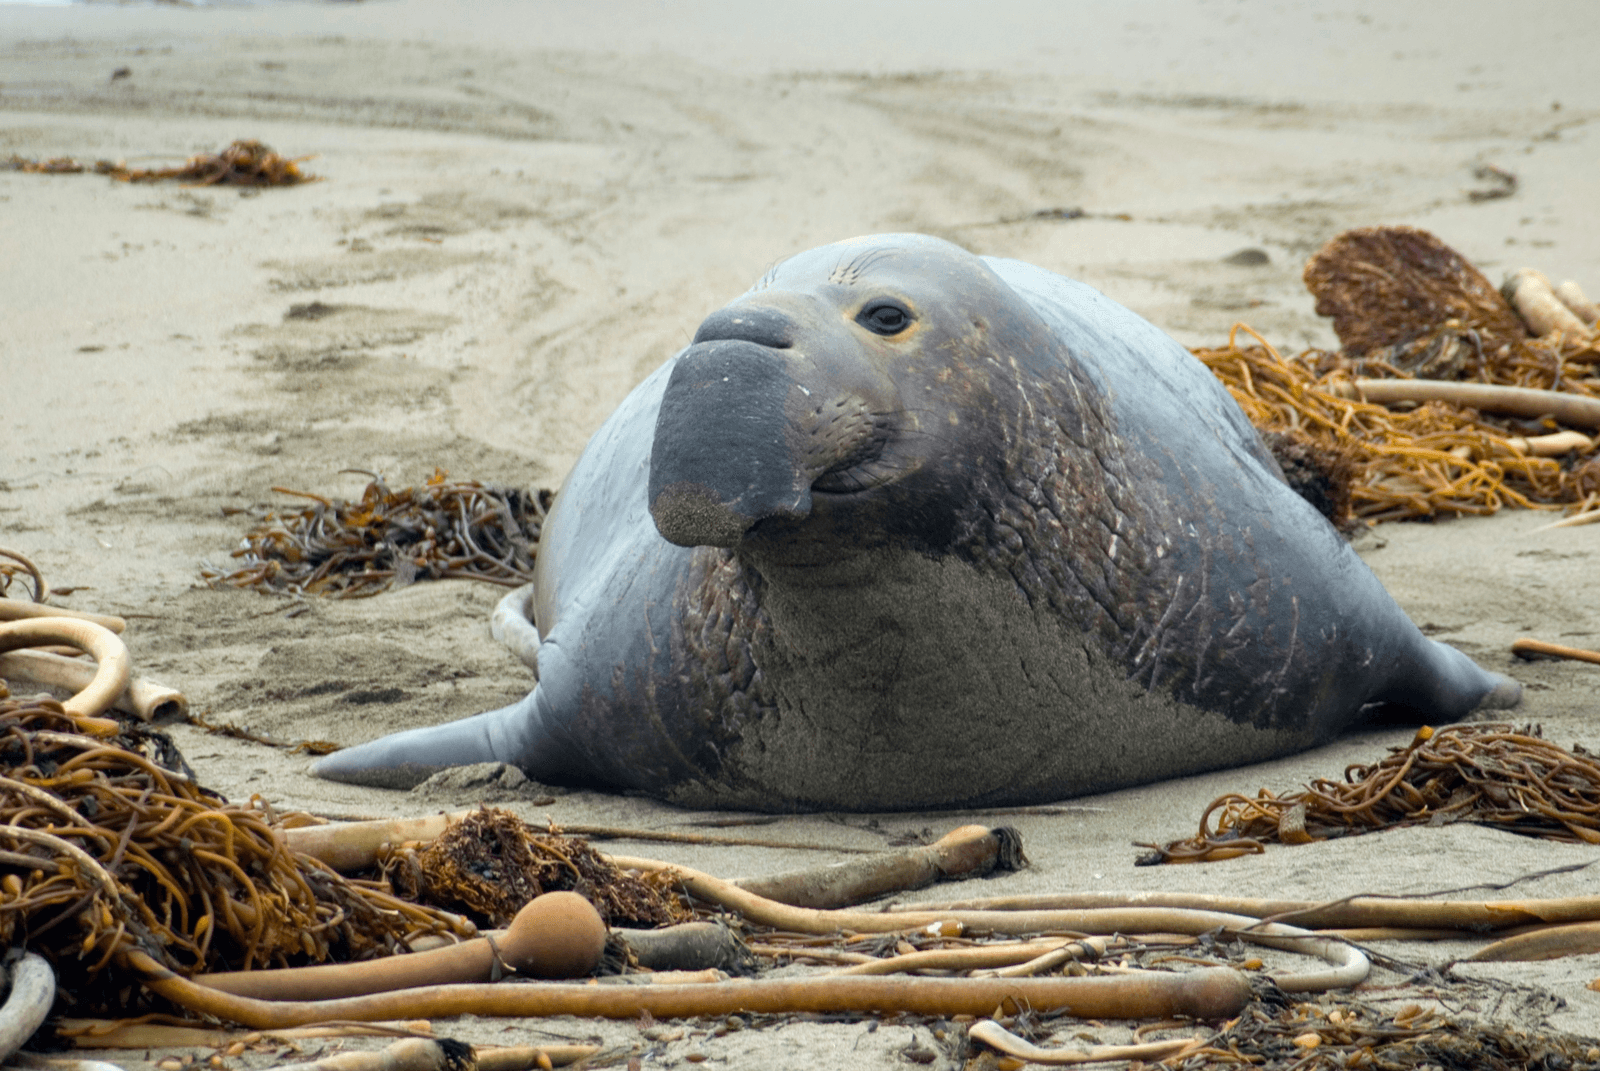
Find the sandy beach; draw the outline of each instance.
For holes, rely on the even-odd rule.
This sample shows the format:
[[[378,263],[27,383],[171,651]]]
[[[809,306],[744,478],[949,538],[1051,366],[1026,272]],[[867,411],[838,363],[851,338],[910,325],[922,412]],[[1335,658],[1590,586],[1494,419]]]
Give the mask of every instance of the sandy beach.
[[[356,498],[370,470],[403,487],[434,472],[517,487],[558,487],[589,436],[631,388],[691,339],[697,324],[787,254],[861,233],[916,230],[1083,279],[1190,345],[1220,345],[1241,320],[1287,351],[1336,343],[1299,280],[1305,258],[1347,227],[1403,223],[1432,230],[1491,277],[1528,265],[1600,292],[1600,81],[1592,73],[1600,29],[1583,0],[1527,5],[1342,2],[1290,9],[1194,0],[1069,5],[816,4],[780,17],[744,5],[369,2],[206,7],[0,4],[0,157],[114,159],[151,167],[253,137],[305,162],[321,182],[265,191],[121,183],[99,175],[0,175],[0,542],[36,560],[71,608],[123,615],[138,670],[183,689],[199,714],[287,738],[353,742],[506,704],[532,687],[530,673],[490,638],[487,620],[501,589],[459,581],[420,584],[369,600],[309,602],[205,587],[198,569],[227,563],[255,508],[289,503],[273,486]],[[1463,889],[1600,858],[1600,852],[1464,825],[1394,831],[1200,866],[1134,868],[1135,843],[1189,835],[1206,803],[1225,791],[1288,790],[1409,741],[1412,730],[1391,725],[1289,759],[1011,814],[800,815],[760,827],[762,837],[862,848],[974,821],[1017,826],[1033,866],[1003,877],[912,894],[905,899],[1095,890],[1180,890],[1308,898]],[[1380,526],[1357,540],[1363,556],[1423,630],[1525,684],[1516,723],[1537,723],[1554,742],[1600,750],[1595,666],[1512,659],[1515,636],[1600,646],[1596,527],[1539,531],[1550,515],[1508,512],[1489,518]],[[629,1023],[567,1020],[439,1024],[465,1041],[591,1039],[664,1068],[704,1053],[713,1067],[901,1067],[913,1041],[936,1050],[935,1068],[964,1063],[925,1023],[801,1022],[662,1042]],[[1387,942],[1380,948],[1402,966],[1375,971],[1365,999],[1396,1005],[1436,997],[1459,1013],[1600,1038],[1600,955],[1455,970],[1508,983],[1488,1002],[1425,973],[1475,946]],[[172,732],[203,782],[234,798],[353,818],[472,806],[475,793],[400,795],[311,779],[308,758],[178,725]],[[504,803],[531,820],[686,831],[702,816],[643,799],[580,791]],[[604,847],[744,877],[841,858],[827,852],[610,841]],[[1593,894],[1595,870],[1522,882],[1508,896]],[[1473,201],[1485,164],[1518,177],[1513,196]],[[160,1052],[112,1055],[126,1067],[148,1067]]]

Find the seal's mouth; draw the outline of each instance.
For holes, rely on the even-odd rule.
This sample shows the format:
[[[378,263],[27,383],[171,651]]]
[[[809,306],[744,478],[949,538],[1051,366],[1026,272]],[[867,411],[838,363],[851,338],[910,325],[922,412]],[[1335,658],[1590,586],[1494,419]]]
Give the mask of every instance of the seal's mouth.
[[[891,482],[897,476],[897,468],[884,457],[890,438],[887,428],[877,427],[873,435],[858,442],[850,453],[826,469],[813,481],[811,488],[814,493],[843,496],[863,493]]]
[[[810,482],[811,491],[835,496],[858,494],[883,485],[897,477],[897,468],[889,458],[889,447],[895,436],[898,422],[892,413],[884,412],[860,395],[851,392],[818,401],[796,421],[796,459],[801,470],[815,473]]]

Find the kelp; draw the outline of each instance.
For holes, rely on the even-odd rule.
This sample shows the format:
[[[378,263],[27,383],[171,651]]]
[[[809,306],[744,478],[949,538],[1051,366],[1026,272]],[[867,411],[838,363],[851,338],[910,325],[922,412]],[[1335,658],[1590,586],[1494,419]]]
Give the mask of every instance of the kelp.
[[[395,953],[419,935],[471,935],[471,928],[452,915],[401,901],[376,883],[353,880],[286,846],[268,807],[235,805],[197,783],[170,740],[157,731],[132,726],[113,739],[85,737],[53,699],[0,699],[0,944],[27,947],[51,961],[61,983],[57,1010],[125,1012],[147,1000],[121,967],[119,953],[137,947],[179,973],[315,963]]]
[[[1435,729],[1424,726],[1408,746],[1394,749],[1379,762],[1347,766],[1343,781],[1319,777],[1302,790],[1279,796],[1264,788],[1253,798],[1233,792],[1217,798],[1203,811],[1197,836],[1157,846],[1140,863],[1206,862],[1263,852],[1268,843],[1299,844],[1402,826],[1467,821],[1522,834],[1573,843],[1600,844],[1600,758],[1575,745],[1570,751],[1545,740],[1535,725],[1518,730],[1507,724],[1471,724]]]
[[[246,535],[232,555],[243,563],[232,571],[205,567],[200,574],[212,587],[231,586],[261,591],[346,598],[370,596],[423,579],[471,578],[514,588],[531,581],[538,536],[554,492],[495,488],[472,481],[454,481],[440,468],[422,486],[393,490],[375,473],[359,501],[337,500],[277,486],[274,491],[312,500],[314,505],[295,512],[272,511]]]
[[[565,836],[555,831],[541,832],[507,811],[484,807],[450,824],[440,836],[421,848],[397,847],[381,864],[384,873],[403,897],[467,914],[491,926],[505,927],[528,900],[547,892],[574,891],[589,900],[609,924],[648,927],[668,925],[687,920],[691,914],[666,892],[663,884],[624,873],[580,837]]]
[[[1372,522],[1456,514],[1491,514],[1506,506],[1547,509],[1578,503],[1600,492],[1600,467],[1568,459],[1531,456],[1525,443],[1529,428],[1515,428],[1466,408],[1433,401],[1405,410],[1355,399],[1351,378],[1336,356],[1315,349],[1287,359],[1252,330],[1237,327],[1225,347],[1192,351],[1228,389],[1257,430],[1298,446],[1340,475],[1335,495],[1347,512],[1336,523],[1354,519]],[[1240,333],[1256,340],[1254,345],[1241,344]],[[1558,430],[1553,422],[1534,433]]]
[[[134,168],[121,161],[100,160],[88,165],[67,157],[42,160],[26,159],[15,155],[0,163],[0,170],[53,175],[92,172],[128,182],[178,181],[197,186],[219,185],[238,186],[290,186],[319,180],[297,166],[312,157],[287,158],[255,139],[239,139],[216,153],[203,153],[192,156],[181,166],[165,168]]]
[[[1237,324],[1226,345],[1193,350],[1228,389],[1289,470],[1308,468],[1336,523],[1492,513],[1506,506],[1551,509],[1600,499],[1600,464],[1576,455],[1536,457],[1527,438],[1561,429],[1552,417],[1516,420],[1445,402],[1374,404],[1361,400],[1357,378],[1446,380],[1570,393],[1587,398],[1600,397],[1600,337],[1592,331],[1532,333],[1516,307],[1461,255],[1427,232],[1411,227],[1370,227],[1346,232],[1326,244],[1308,263],[1303,274],[1319,314],[1332,318],[1340,350],[1309,349],[1287,359],[1250,328]],[[1575,284],[1565,283],[1556,292],[1585,309]]]
[[[1276,1007],[1266,1002],[1253,1003],[1202,1046],[1159,1064],[1174,1071],[1243,1067],[1259,1071],[1329,1071],[1357,1068],[1385,1071],[1433,1067],[1441,1071],[1576,1071],[1600,1067],[1600,1049],[1592,1041],[1546,1031],[1532,1032],[1500,1023],[1453,1016],[1414,1003],[1392,1012],[1355,1000]]]

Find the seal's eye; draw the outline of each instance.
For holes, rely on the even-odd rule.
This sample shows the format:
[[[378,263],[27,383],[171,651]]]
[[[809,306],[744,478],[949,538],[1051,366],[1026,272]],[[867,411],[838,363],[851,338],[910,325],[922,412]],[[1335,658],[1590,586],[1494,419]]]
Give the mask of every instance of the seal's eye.
[[[856,317],[856,322],[873,333],[883,336],[893,336],[903,331],[912,324],[913,317],[910,311],[898,301],[888,300],[879,300],[870,303],[864,307]]]

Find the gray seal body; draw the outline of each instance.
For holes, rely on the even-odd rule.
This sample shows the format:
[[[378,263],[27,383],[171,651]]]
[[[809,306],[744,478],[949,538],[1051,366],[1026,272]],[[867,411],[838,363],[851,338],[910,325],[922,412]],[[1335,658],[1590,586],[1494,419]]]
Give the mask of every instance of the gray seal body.
[[[336,780],[404,786],[447,766],[493,760],[515,763],[537,780],[637,791],[688,806],[771,810],[887,810],[1042,802],[1281,756],[1318,744],[1358,721],[1367,703],[1396,702],[1438,721],[1517,702],[1519,686],[1421,634],[1333,528],[1287,487],[1251,425],[1210,373],[1166,334],[1088,287],[1018,261],[978,257],[932,237],[890,234],[820,248],[782,262],[743,297],[706,319],[692,343],[638,387],[589,442],[543,527],[537,567],[538,687],[519,703],[454,723],[397,734],[323,758],[314,772]]]

